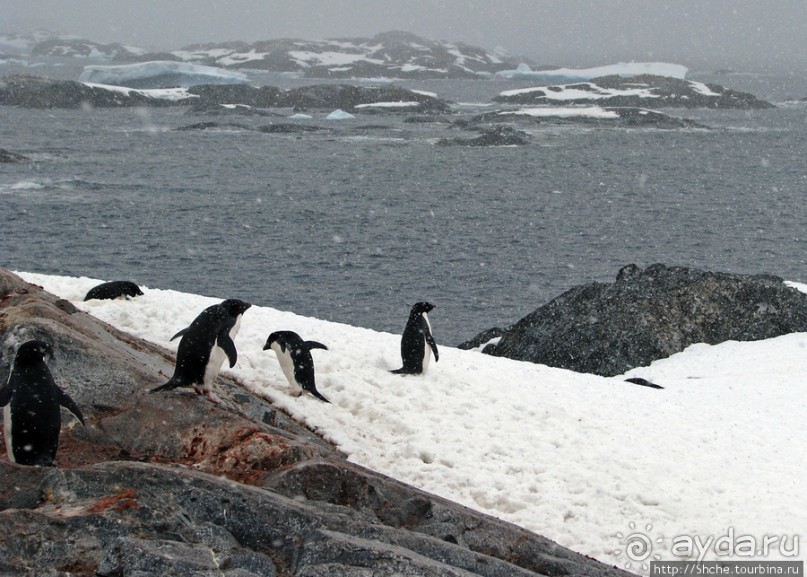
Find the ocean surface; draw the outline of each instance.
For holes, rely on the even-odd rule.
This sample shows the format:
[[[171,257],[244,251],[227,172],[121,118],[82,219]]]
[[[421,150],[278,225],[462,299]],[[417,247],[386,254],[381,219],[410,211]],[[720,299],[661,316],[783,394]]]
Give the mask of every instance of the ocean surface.
[[[0,147],[32,157],[30,164],[0,164],[0,266],[14,270],[133,281],[148,287],[235,298],[304,315],[396,333],[402,330],[412,303],[427,299],[438,306],[430,315],[437,342],[453,346],[492,326],[506,327],[571,287],[594,281],[611,282],[624,264],[648,265],[658,262],[727,272],[772,274],[807,283],[807,101],[807,79],[733,75],[702,79],[748,91],[779,104],[775,109],[755,111],[665,110],[670,115],[693,119],[711,127],[707,130],[624,129],[542,125],[525,128],[532,137],[528,146],[483,148],[435,146],[440,138],[472,137],[444,123],[407,123],[397,114],[367,115],[344,121],[327,121],[322,113],[302,122],[328,130],[299,134],[270,134],[230,127],[179,132],[174,129],[205,121],[260,126],[289,120],[278,117],[197,115],[184,108],[155,109],[35,110],[0,107]],[[483,80],[462,82],[441,81],[400,83],[461,103],[460,115],[489,109],[487,103],[498,92],[526,84]]]

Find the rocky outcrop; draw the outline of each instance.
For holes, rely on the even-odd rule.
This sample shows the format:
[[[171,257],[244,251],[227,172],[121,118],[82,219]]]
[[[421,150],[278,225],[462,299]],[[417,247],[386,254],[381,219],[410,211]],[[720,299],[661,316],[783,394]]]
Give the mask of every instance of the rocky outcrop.
[[[607,106],[601,108],[597,107],[588,113],[584,110],[579,110],[577,114],[551,114],[552,109],[547,110],[545,106],[535,112],[531,109],[514,109],[490,111],[473,117],[469,122],[473,124],[490,123],[512,123],[522,125],[581,125],[594,127],[627,128],[682,129],[688,128],[707,129],[708,127],[690,119],[674,117],[664,113],[646,108],[622,107]]]
[[[30,158],[26,156],[6,150],[7,149],[0,149],[0,163],[24,163],[31,162]]]
[[[593,283],[573,288],[525,317],[507,330],[499,342],[483,349],[489,354],[606,376],[614,376],[680,351],[694,343],[715,344],[729,340],[749,341],[771,338],[793,332],[807,332],[807,295],[786,285],[782,278],[766,275],[746,275],[719,273],[655,264],[643,270],[633,264],[623,267],[614,283]]]
[[[596,105],[606,107],[660,108],[666,107],[681,108],[721,108],[744,109],[772,108],[773,105],[750,94],[733,90],[714,84],[709,85],[671,77],[650,75],[640,75],[631,77],[607,76],[576,84],[545,86],[504,92],[494,98],[495,102],[514,104],[569,106],[574,105]]]
[[[121,332],[6,271],[0,270],[0,381],[6,380],[14,348],[29,338],[48,339],[56,355],[49,364],[57,382],[79,404],[87,424],[65,423],[57,456],[58,469],[17,466],[0,457],[0,573],[6,575],[95,576],[196,575],[201,577],[422,575],[427,576],[561,576],[620,577],[626,574],[563,548],[545,538],[439,498],[347,462],[336,449],[265,402],[249,394],[230,379],[220,377],[216,389],[222,403],[215,405],[192,393],[148,394],[150,388],[163,382],[174,366],[170,352]]]
[[[482,134],[474,138],[464,138],[442,139],[437,142],[437,146],[469,146],[473,147],[496,146],[518,146],[525,145],[529,143],[528,135],[524,132],[507,126],[497,126],[490,128],[481,128],[475,129]]]
[[[150,91],[121,88],[108,88],[71,81],[54,80],[40,77],[15,75],[6,77],[0,83],[0,105],[12,105],[30,108],[78,108],[84,106],[99,107],[154,106],[191,105],[195,112],[215,112],[220,114],[225,106],[230,113],[249,114],[256,109],[289,108],[298,110],[319,109],[340,109],[356,113],[364,112],[363,106],[381,103],[407,103],[406,107],[399,109],[409,113],[433,114],[449,111],[449,102],[429,95],[394,86],[366,87],[341,84],[314,85],[285,90],[270,86],[256,87],[245,85],[208,85],[194,86],[187,89],[187,97],[178,99],[165,99]],[[392,107],[385,110],[394,112],[396,108]]]
[[[110,90],[96,86],[90,86],[76,81],[54,80],[41,77],[22,75],[13,75],[0,79],[0,105],[11,105],[29,108],[80,108],[85,106],[98,107],[168,106],[174,103],[168,100],[152,98],[134,90]]]

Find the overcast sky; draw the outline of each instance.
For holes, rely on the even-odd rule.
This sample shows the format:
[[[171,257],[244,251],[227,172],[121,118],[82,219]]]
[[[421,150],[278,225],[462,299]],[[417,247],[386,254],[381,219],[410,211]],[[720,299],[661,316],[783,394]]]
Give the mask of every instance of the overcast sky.
[[[71,34],[100,42],[118,42],[150,48],[175,49],[191,43],[236,40],[254,41],[282,37],[294,37],[312,40],[337,37],[370,36],[390,30],[404,30],[435,40],[460,41],[488,48],[504,47],[510,54],[524,56],[539,63],[583,67],[626,61],[663,61],[683,64],[694,70],[729,68],[745,71],[807,70],[807,0],[379,0],[0,0],[0,32],[25,32],[42,29]]]

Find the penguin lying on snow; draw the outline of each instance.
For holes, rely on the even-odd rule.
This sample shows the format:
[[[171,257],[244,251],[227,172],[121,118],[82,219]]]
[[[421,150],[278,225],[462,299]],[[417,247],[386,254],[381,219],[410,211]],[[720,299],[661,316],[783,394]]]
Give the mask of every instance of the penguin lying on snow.
[[[262,350],[272,349],[276,354],[281,368],[292,387],[298,390],[297,397],[305,390],[317,398],[325,402],[331,402],[316,390],[313,359],[310,350],[315,349],[328,349],[325,345],[315,341],[305,341],[296,333],[292,331],[277,331],[270,334]]]
[[[226,357],[231,369],[238,359],[234,339],[239,329],[242,315],[252,305],[237,299],[227,299],[221,303],[209,307],[197,316],[190,326],[178,332],[171,340],[182,337],[178,347],[174,374],[168,382],[151,390],[151,393],[183,387],[191,387],[199,394],[205,393],[210,401],[217,402],[212,395],[213,384]]]
[[[144,294],[138,286],[134,282],[128,281],[110,281],[93,287],[85,296],[84,301],[96,299],[102,300],[106,299],[111,300],[119,298],[129,298],[137,296],[141,296]]]
[[[7,384],[0,389],[0,406],[4,406],[4,432],[8,457],[11,462],[26,465],[52,466],[56,455],[61,424],[61,406],[66,408],[84,424],[83,415],[74,401],[56,385],[45,361],[45,354],[53,359],[53,349],[48,343],[38,340],[32,340],[24,343],[18,348]]]
[[[431,352],[433,352],[435,361],[439,361],[439,355],[436,343],[432,335],[431,328],[427,313],[434,309],[436,305],[426,302],[418,302],[411,309],[408,321],[403,333],[401,343],[401,352],[403,367],[390,372],[397,374],[421,374],[425,372],[429,364]]]

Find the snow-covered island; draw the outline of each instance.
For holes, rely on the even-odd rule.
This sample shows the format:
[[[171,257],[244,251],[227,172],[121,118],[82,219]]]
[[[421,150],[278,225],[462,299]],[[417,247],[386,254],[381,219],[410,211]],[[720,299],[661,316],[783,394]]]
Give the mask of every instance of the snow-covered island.
[[[567,106],[571,104],[622,107],[660,108],[664,107],[683,108],[769,108],[773,105],[750,94],[729,89],[713,84],[708,85],[698,82],[675,77],[646,74],[637,75],[615,74],[609,76],[595,77],[589,81],[570,84],[546,85],[504,91],[494,98],[494,102],[525,105]]]

